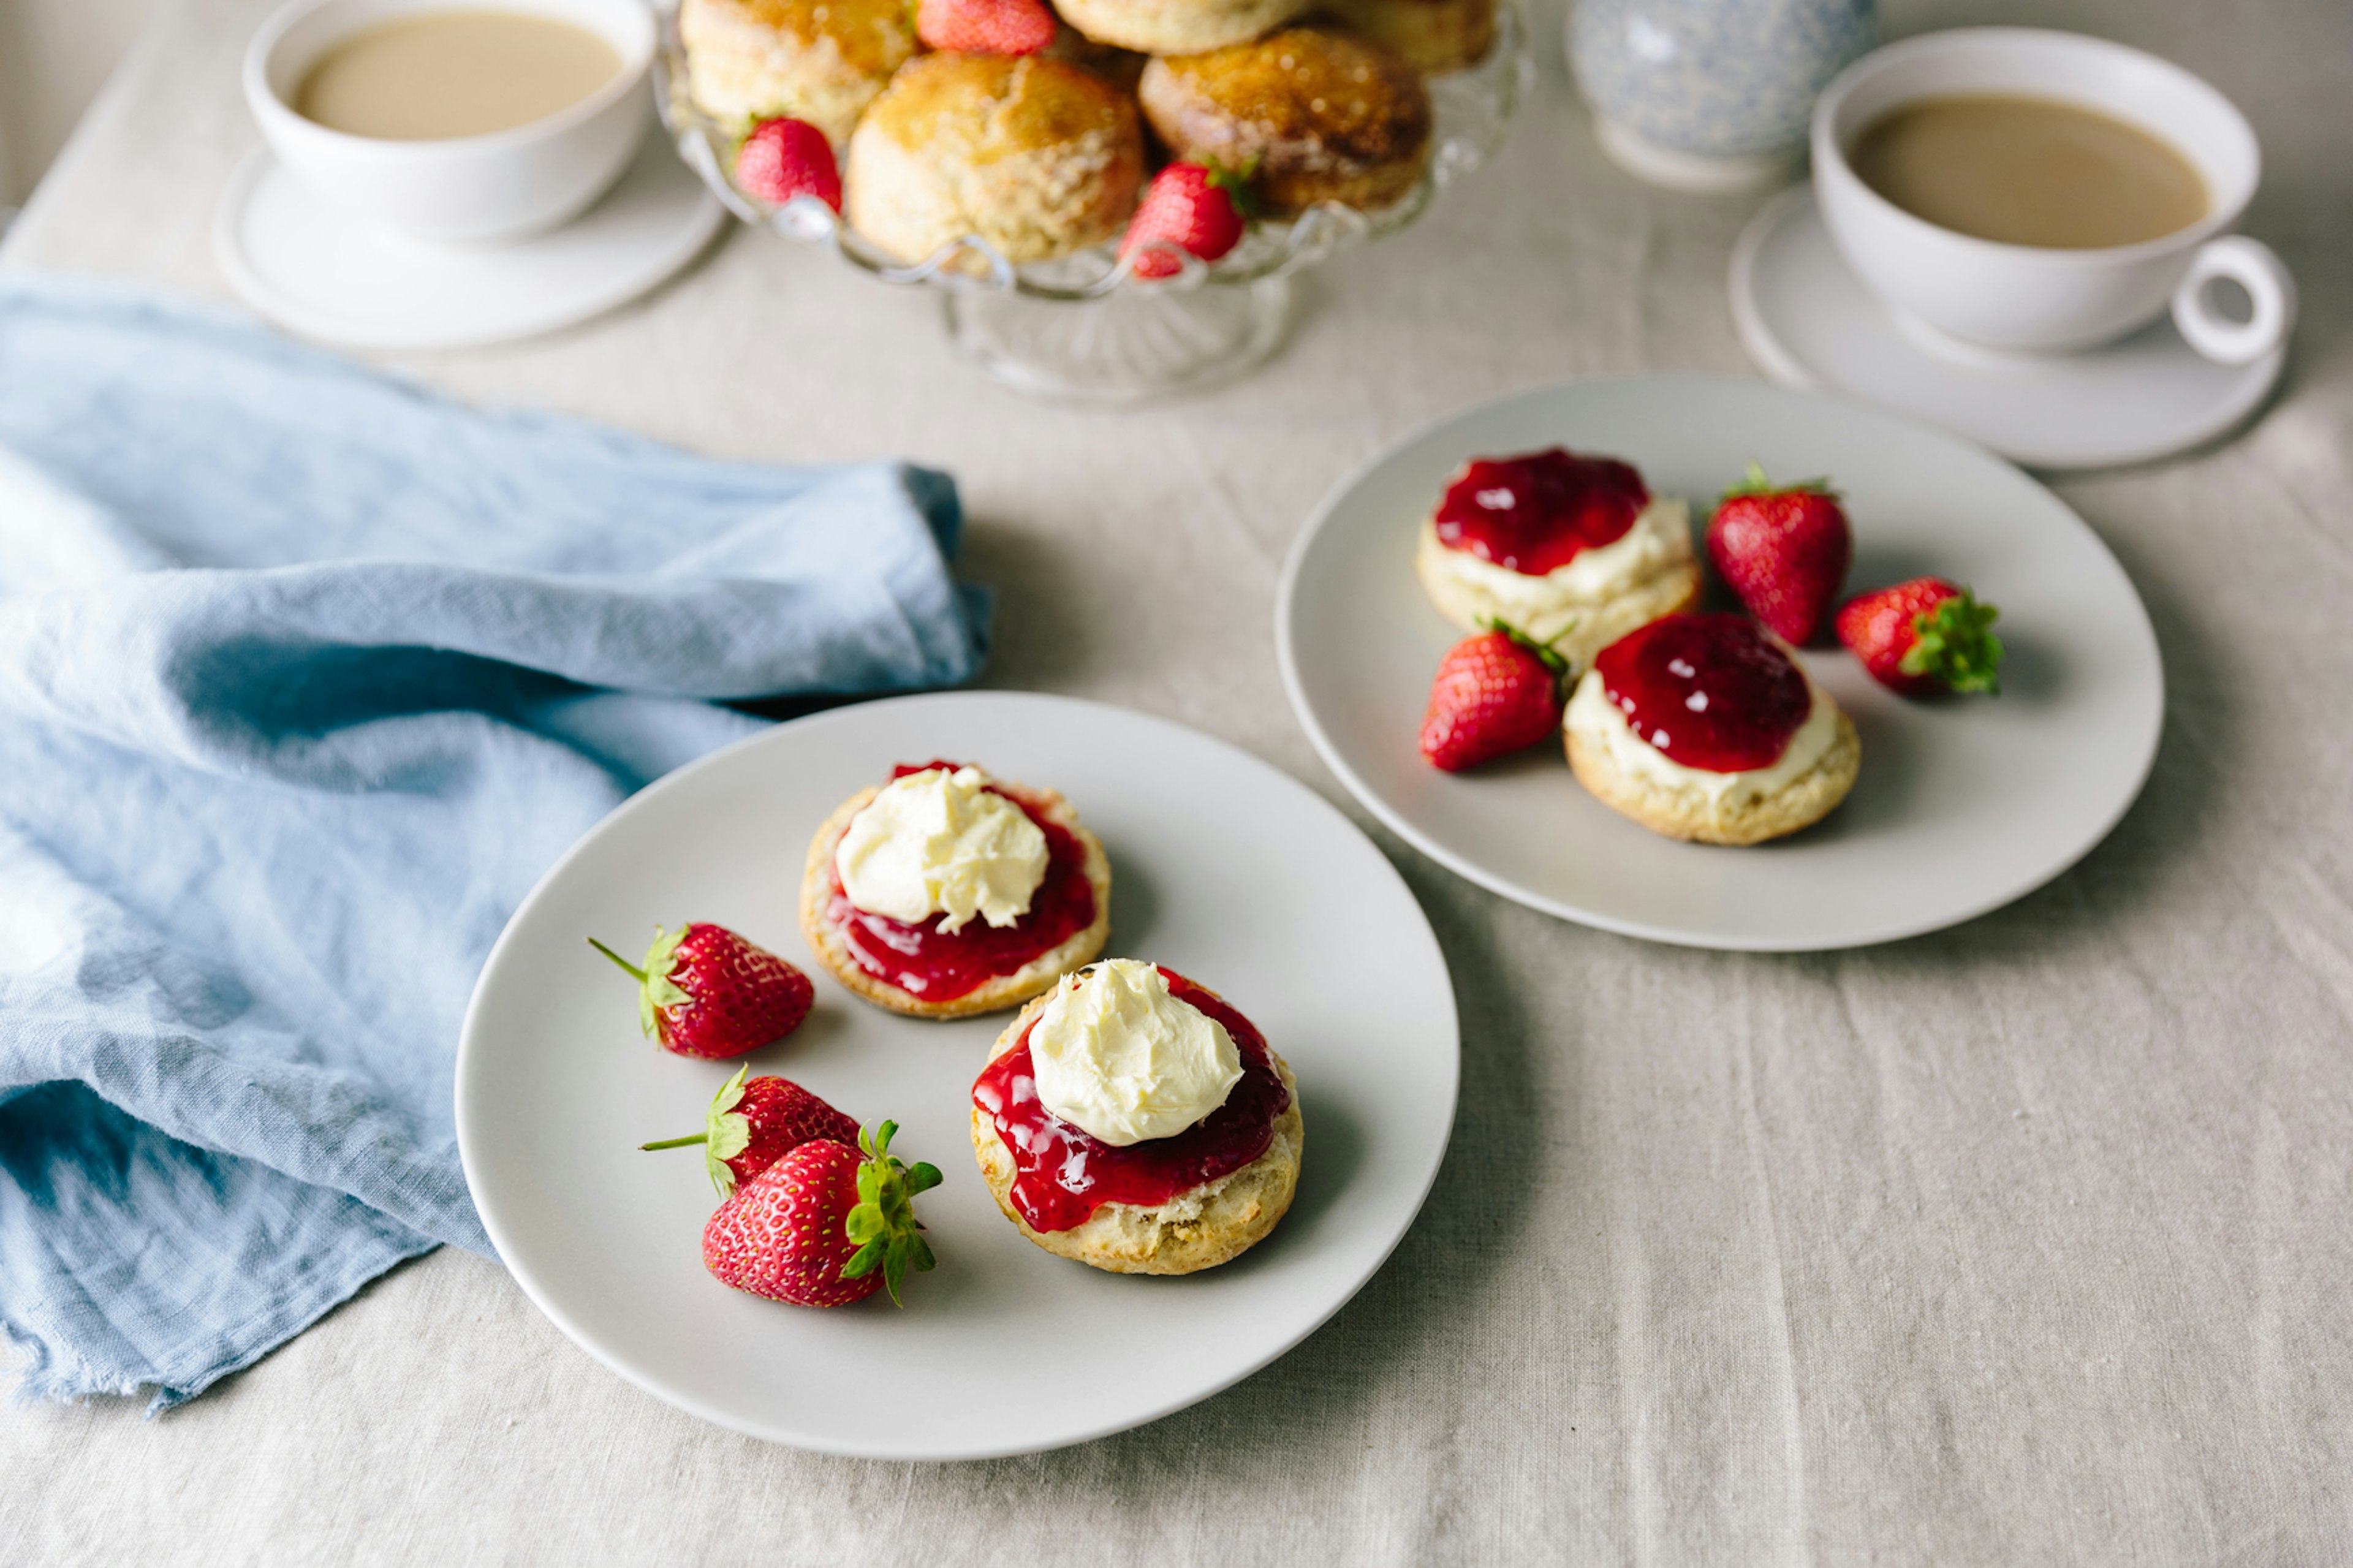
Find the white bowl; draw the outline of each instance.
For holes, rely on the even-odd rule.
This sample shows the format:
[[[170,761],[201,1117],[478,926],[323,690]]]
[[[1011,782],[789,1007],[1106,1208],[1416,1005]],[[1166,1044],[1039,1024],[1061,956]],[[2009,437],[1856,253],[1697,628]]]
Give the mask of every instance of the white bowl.
[[[2190,72],[2154,56],[2107,40],[2042,29],[1988,27],[1924,35],[1876,50],[1837,77],[1817,102],[1810,135],[1817,198],[1834,243],[1859,276],[1890,304],[1938,331],[1984,348],[2059,353],[2108,342],[2147,323],[2171,305],[2184,337],[2201,353],[2226,363],[2246,363],[2274,349],[2293,324],[2295,292],[2284,266],[2257,241],[2226,236],[2257,189],[2262,163],[2256,137],[2238,109]],[[1931,97],[1972,93],[2012,94],[2063,100],[2103,112],[2157,136],[2191,160],[2207,184],[2211,205],[2202,219],[2170,235],[2136,245],[2084,249],[2047,248],[1993,242],[1940,227],[1898,207],[1864,184],[1846,159],[1855,142],[1874,121],[1899,105]],[[2219,276],[2237,280],[2253,301],[2253,319],[2238,321],[2216,309],[2204,286]]]
[[[556,227],[591,205],[617,180],[643,136],[651,110],[644,82],[658,45],[654,19],[643,0],[491,0],[470,7],[545,17],[582,26],[605,40],[620,58],[621,70],[604,89],[559,113],[501,132],[445,140],[397,141],[358,136],[329,129],[297,113],[290,103],[305,75],[330,47],[360,31],[401,16],[450,11],[452,0],[297,0],[267,21],[248,49],[242,77],[247,101],[273,153],[300,179],[346,209],[426,241],[489,245],[523,238]]]

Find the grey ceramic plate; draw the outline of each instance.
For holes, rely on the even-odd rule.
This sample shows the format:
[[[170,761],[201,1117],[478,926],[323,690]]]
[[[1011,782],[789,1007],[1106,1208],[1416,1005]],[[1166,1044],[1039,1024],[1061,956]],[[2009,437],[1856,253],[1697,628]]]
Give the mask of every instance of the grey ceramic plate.
[[[2000,907],[2059,875],[2106,835],[2137,795],[2153,759],[2163,711],[2162,666],[2146,612],[2120,566],[2090,529],[2048,490],[1983,450],[1895,416],[1755,382],[1691,375],[1591,379],[1526,392],[1455,416],[1405,440],[1338,488],[1293,548],[1279,595],[1276,643],[1296,712],[1328,763],[1373,814],[1444,866],[1500,893],[1561,917],[1642,938],[1716,948],[1788,951],[1853,947],[1935,931]],[[1807,652],[1808,668],[1854,717],[1864,744],[1862,774],[1849,801],[1821,825],[1778,844],[1738,849],[1672,843],[1619,816],[1583,792],[1553,746],[1472,774],[1444,775],[1420,760],[1415,742],[1433,670],[1459,634],[1428,605],[1410,568],[1416,531],[1451,474],[1467,458],[1558,444],[1634,461],[1656,492],[1690,497],[1698,528],[1715,496],[1754,460],[1786,479],[1827,474],[1844,493],[1858,541],[1850,592],[1932,572],[1968,584],[1999,606],[2010,659],[1999,700],[1909,702],[1878,688],[1841,649]]]
[[[552,870],[513,917],[485,967],[465,1022],[457,1072],[457,1124],[467,1176],[491,1236],[521,1286],[562,1330],[611,1368],[676,1405],[746,1433],[826,1451],[905,1459],[978,1458],[1048,1448],[1135,1426],[1193,1403],[1258,1369],[1304,1337],[1362,1287],[1401,1237],[1433,1180],[1450,1133],[1459,1064],[1451,984],[1429,926],[1398,873],[1358,829],[1320,795],[1245,752],[1171,723],[1099,704],[1016,693],[957,693],[859,704],[787,724],[669,776],[617,809]],[[1295,1206],[1268,1239],[1233,1263],[1181,1279],[1113,1276],[1045,1254],[1001,1217],[976,1171],[967,1133],[968,1091],[1006,1016],[943,1024],[901,1018],[856,1001],[818,969],[797,930],[797,891],[809,836],[836,805],[902,761],[976,760],[1005,776],[1061,789],[1106,845],[1114,876],[1110,954],[1154,958],[1216,988],[1256,1023],[1297,1073],[1306,1135]],[[939,1164],[947,1182],[919,1203],[940,1268],[911,1281],[903,1311],[877,1298],[835,1311],[798,1309],[726,1290],[703,1271],[699,1234],[715,1202],[694,1152],[639,1153],[641,1142],[697,1130],[710,1098],[735,1066],[671,1057],[639,1037],[632,987],[585,944],[589,932],[637,952],[658,921],[728,924],[817,975],[817,1009],[795,1037],[740,1059],[801,1082],[861,1121],[898,1120],[897,1152]]]

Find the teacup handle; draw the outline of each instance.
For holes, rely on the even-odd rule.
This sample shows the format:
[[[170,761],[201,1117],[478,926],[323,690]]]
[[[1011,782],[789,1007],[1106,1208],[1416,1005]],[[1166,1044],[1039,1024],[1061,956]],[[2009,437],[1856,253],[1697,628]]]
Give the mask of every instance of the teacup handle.
[[[2297,291],[2293,279],[2276,254],[2262,242],[2242,236],[2229,236],[2208,242],[2196,253],[2171,299],[2171,313],[2181,336],[2199,354],[2222,364],[2247,364],[2267,354],[2286,339],[2297,314]],[[2251,317],[2243,321],[2232,320],[2214,310],[2206,287],[2218,279],[2232,279],[2244,289],[2252,304]]]

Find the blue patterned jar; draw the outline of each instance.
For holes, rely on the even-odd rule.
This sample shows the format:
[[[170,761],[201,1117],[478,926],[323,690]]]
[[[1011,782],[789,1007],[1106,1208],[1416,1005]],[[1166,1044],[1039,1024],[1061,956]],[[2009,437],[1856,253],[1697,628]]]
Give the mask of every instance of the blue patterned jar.
[[[1577,0],[1570,18],[1567,41],[1571,68],[1592,110],[1601,144],[1617,162],[1642,178],[1683,190],[1727,191],[1760,184],[1785,174],[1803,150],[1812,102],[1832,76],[1873,47],[1877,30],[1876,0]]]

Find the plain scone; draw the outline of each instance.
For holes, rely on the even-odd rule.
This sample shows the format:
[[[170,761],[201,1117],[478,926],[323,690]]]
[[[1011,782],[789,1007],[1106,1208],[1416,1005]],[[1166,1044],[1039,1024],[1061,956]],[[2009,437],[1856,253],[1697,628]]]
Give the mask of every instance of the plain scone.
[[[1564,731],[1568,762],[1577,779],[1601,802],[1658,834],[1675,839],[1736,847],[1750,846],[1797,832],[1823,818],[1845,798],[1858,776],[1861,751],[1859,735],[1849,715],[1840,710],[1836,738],[1814,766],[1779,789],[1725,809],[1697,788],[1673,788],[1629,774],[1617,767],[1605,751],[1571,731]]]
[[[1417,188],[1430,157],[1433,121],[1430,100],[1419,74],[1397,55],[1335,23],[1285,27],[1261,39],[1187,56],[1155,58],[1138,84],[1145,117],[1176,160],[1255,169],[1250,186],[1271,216],[1288,218],[1324,200],[1369,213],[1392,205]]]
[[[1095,915],[1090,926],[1011,973],[995,977],[966,994],[944,1002],[927,1002],[897,985],[872,975],[859,965],[840,928],[829,920],[835,849],[853,817],[876,797],[881,786],[869,786],[844,803],[819,827],[809,847],[801,890],[800,919],[804,938],[825,968],[842,985],[867,1002],[911,1016],[944,1019],[979,1015],[1018,1005],[1050,990],[1061,976],[1092,961],[1105,945],[1110,929],[1111,872],[1101,843],[1060,793],[993,779],[990,783],[1071,834],[1084,849],[1084,871],[1094,895]]]
[[[1441,74],[1470,67],[1486,58],[1497,37],[1496,0],[1329,0],[1326,8],[1427,74]]]
[[[1274,1122],[1268,1149],[1250,1164],[1155,1206],[1104,1203],[1081,1226],[1066,1231],[1037,1233],[1009,1202],[1015,1165],[989,1115],[975,1104],[971,1116],[972,1138],[979,1168],[1001,1210],[1029,1240],[1049,1252],[1112,1272],[1170,1276],[1192,1273],[1229,1261],[1266,1237],[1287,1212],[1295,1194],[1303,1152],[1303,1126],[1293,1073],[1270,1043],[1269,1053],[1291,1101]],[[1003,1031],[989,1053],[992,1061],[1012,1049],[1050,998],[1034,999]]]
[[[1586,669],[1599,650],[1649,622],[1696,607],[1704,584],[1696,558],[1671,565],[1607,598],[1569,605],[1573,622],[1564,632],[1541,620],[1529,625],[1508,605],[1442,570],[1448,547],[1439,541],[1430,521],[1424,520],[1415,555],[1415,571],[1431,602],[1448,620],[1467,631],[1481,631],[1491,619],[1501,619],[1556,648],[1576,672]]]
[[[939,53],[921,56],[900,70],[852,133],[844,175],[845,214],[853,227],[892,257],[913,265],[966,236],[977,236],[1015,264],[1050,259],[1117,238],[1134,210],[1145,171],[1141,132],[1134,101],[1092,71],[1045,56],[1013,57]],[[986,272],[986,259],[967,249],[955,263],[963,271]]]
[[[837,148],[848,142],[859,120],[897,70],[918,49],[910,8],[902,0],[682,0],[679,20],[691,97],[702,110],[740,133],[758,120],[787,115],[816,125]]]
[[[1316,0],[1055,0],[1055,8],[1071,26],[1094,41],[1153,56],[1197,53],[1253,39],[1308,11]]]

